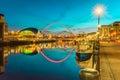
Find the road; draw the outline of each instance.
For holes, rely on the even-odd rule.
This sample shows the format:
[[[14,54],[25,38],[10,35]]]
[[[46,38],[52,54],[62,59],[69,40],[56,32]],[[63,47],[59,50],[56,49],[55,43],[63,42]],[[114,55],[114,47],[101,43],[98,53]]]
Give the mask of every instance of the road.
[[[101,72],[100,70],[101,80],[120,80],[120,44],[112,42],[113,43],[107,43],[101,44],[100,51],[100,64]]]

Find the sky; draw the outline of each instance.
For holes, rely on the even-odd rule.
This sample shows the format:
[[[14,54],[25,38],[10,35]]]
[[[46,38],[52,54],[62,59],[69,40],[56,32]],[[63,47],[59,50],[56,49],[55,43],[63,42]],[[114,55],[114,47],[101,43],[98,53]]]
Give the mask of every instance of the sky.
[[[105,7],[105,11],[102,16],[101,14],[100,24],[102,25],[106,25],[111,24],[116,21],[120,21],[120,8],[119,10],[120,4],[120,0],[0,0],[0,13],[4,14],[5,18],[5,21],[8,25],[9,26],[9,30],[21,30],[25,28],[32,27],[36,28],[40,30],[44,30],[44,29],[52,31],[67,30],[66,28],[60,25],[61,24],[65,25],[66,26],[71,30],[74,32],[92,32],[97,30],[97,17],[93,12],[94,7],[99,4]],[[46,28],[49,24],[50,26]],[[50,25],[51,24],[53,25]]]

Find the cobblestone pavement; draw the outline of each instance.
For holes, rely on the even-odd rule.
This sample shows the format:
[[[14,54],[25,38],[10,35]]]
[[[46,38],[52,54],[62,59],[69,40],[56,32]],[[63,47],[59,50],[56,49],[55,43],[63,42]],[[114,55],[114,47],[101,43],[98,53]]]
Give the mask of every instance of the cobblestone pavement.
[[[105,43],[103,44],[102,42],[100,49],[100,68],[101,68],[100,72],[101,80],[120,80],[120,44],[118,43],[111,42],[109,43]]]

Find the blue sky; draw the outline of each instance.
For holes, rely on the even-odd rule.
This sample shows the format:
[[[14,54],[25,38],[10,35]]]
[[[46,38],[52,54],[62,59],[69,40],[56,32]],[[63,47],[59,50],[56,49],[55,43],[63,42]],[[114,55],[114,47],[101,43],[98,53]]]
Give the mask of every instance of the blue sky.
[[[9,26],[9,30],[13,29],[16,30],[20,30],[29,27],[34,27],[40,30],[44,29],[46,25],[56,22],[58,22],[65,25],[69,26],[69,28],[75,32],[80,32],[84,31],[85,32],[89,32],[96,31],[97,29],[97,15],[96,17],[93,13],[93,8],[98,4],[104,5],[106,9],[105,13],[101,16],[101,25],[104,25],[113,23],[115,21],[120,21],[120,8],[119,10],[120,5],[120,1],[118,0],[0,0],[0,13],[3,13],[5,16],[5,20],[8,24]],[[48,28],[48,30],[61,30],[65,28],[57,24],[54,25]]]

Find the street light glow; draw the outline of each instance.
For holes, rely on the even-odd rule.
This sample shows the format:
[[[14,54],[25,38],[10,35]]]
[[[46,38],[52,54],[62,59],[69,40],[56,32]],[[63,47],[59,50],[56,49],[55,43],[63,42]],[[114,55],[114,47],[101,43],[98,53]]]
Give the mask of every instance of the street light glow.
[[[96,7],[95,5],[94,12],[96,15],[102,15],[103,14],[105,9],[104,6],[100,5],[97,5]]]
[[[100,23],[100,16],[104,13],[105,9],[104,6],[100,5],[98,5],[94,7],[94,15],[95,13],[98,17],[98,33],[97,31],[98,39],[99,41],[99,36],[100,32],[99,34],[101,26]]]

